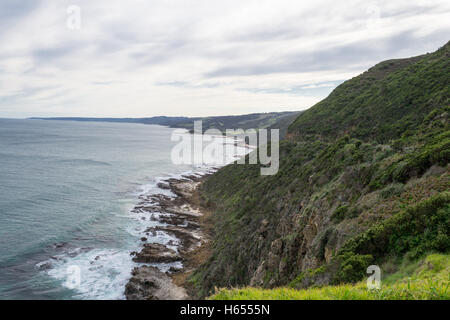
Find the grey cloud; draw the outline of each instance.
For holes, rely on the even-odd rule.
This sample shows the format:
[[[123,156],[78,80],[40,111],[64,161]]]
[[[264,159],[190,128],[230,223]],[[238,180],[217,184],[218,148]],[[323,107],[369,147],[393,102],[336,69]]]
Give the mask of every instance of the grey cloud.
[[[37,86],[35,87],[27,87],[16,93],[2,96],[0,96],[0,105],[11,104],[17,101],[19,101],[23,99],[30,98],[38,94],[49,90],[53,90],[58,88],[60,87],[54,86],[43,86],[39,87]]]
[[[176,58],[182,59],[186,52],[186,47],[189,46],[189,41],[182,39],[177,39],[164,41],[149,43],[142,43],[141,46],[142,48],[130,54],[130,57],[136,67],[140,67],[145,66],[154,65],[169,61]]]
[[[287,40],[292,39],[299,38],[306,35],[306,32],[300,27],[296,25],[290,25],[286,23],[281,24],[283,25],[269,26],[261,27],[260,29],[249,32],[242,32],[236,35],[229,39],[231,41],[244,42],[251,41],[260,42],[264,42],[278,40]]]
[[[312,52],[307,52],[303,51],[296,54],[282,55],[273,59],[269,59],[261,63],[245,65],[232,65],[217,69],[205,74],[205,77],[210,78],[229,76],[243,76],[258,75],[278,73],[298,73],[331,70],[360,70],[368,67],[377,62],[395,57],[400,57],[399,54],[408,54],[408,50],[414,49],[416,53],[419,47],[429,47],[431,43],[445,43],[449,35],[444,32],[439,32],[430,36],[422,37],[415,37],[414,30],[410,30],[385,39],[377,41],[375,47],[373,41],[369,39],[360,42],[327,48]]]
[[[33,57],[41,62],[47,60],[51,60],[53,63],[55,59],[58,59],[70,54],[72,54],[76,49],[76,47],[71,45],[66,45],[68,46],[64,46],[49,48],[45,48],[37,49],[32,52]]]
[[[15,25],[21,20],[25,18],[32,12],[41,6],[42,1],[38,0],[21,0],[23,1],[15,0],[0,0],[0,39],[3,34],[14,28]]]
[[[345,80],[338,80],[330,82],[324,82],[314,83],[298,86],[294,86],[286,89],[274,88],[241,88],[238,90],[255,93],[278,94],[284,94],[304,96],[310,96],[315,97],[320,96],[324,96],[328,95],[331,91]]]
[[[441,5],[394,4],[385,1],[386,6],[379,5],[381,18],[394,18],[399,28],[388,19],[382,30],[389,34],[410,25],[417,28],[391,37],[378,33],[379,38],[356,42],[352,37],[354,33],[359,37],[368,17],[367,7],[381,2],[375,1],[352,7],[338,3],[328,6],[319,2],[303,8],[293,0],[290,8],[278,0],[270,1],[268,10],[259,10],[260,3],[218,2],[198,2],[199,9],[183,1],[155,2],[133,0],[128,3],[113,1],[61,0],[57,2],[49,0],[0,0],[0,38],[10,32],[11,45],[5,44],[0,52],[1,85],[11,94],[0,97],[0,106],[10,105],[20,109],[21,103],[28,108],[38,108],[58,104],[62,109],[68,104],[89,106],[91,101],[108,97],[104,107],[115,103],[116,90],[123,90],[119,80],[126,79],[127,86],[138,88],[145,78],[148,85],[172,87],[163,89],[152,88],[151,93],[135,90],[141,99],[165,99],[167,91],[177,92],[177,88],[190,89],[226,86],[222,97],[211,95],[211,105],[228,97],[229,90],[235,90],[266,94],[286,94],[285,99],[297,99],[301,96],[325,96],[339,81],[327,84],[319,83],[315,86],[294,86],[287,89],[277,88],[279,80],[264,79],[264,88],[254,85],[260,75],[280,73],[299,73],[299,82],[306,82],[301,73],[322,71],[313,78],[333,79],[335,71],[344,73],[359,72],[382,60],[415,55],[434,49],[448,41],[448,25]],[[69,33],[64,27],[65,10],[71,3],[82,7],[82,31]],[[182,98],[168,107],[173,112],[182,104],[196,109],[205,100],[179,89]],[[283,52],[275,47],[278,43],[283,47],[299,48],[303,41],[310,42],[320,40],[323,46],[316,52],[306,45],[296,51]],[[344,45],[327,42],[339,34],[348,36]],[[428,12],[437,17],[436,23],[424,24]],[[56,83],[68,90],[36,87]],[[246,8],[255,16],[245,17],[238,13]],[[250,83],[239,76],[255,76]],[[61,101],[64,94],[74,101]],[[242,105],[254,103],[243,98]],[[35,40],[45,30],[41,42]],[[222,76],[235,77],[223,82]],[[68,72],[53,72],[54,68]],[[430,34],[428,30],[441,30]],[[414,23],[416,14],[420,19]],[[267,55],[275,51],[274,57]],[[37,103],[38,96],[42,103]]]
[[[426,3],[421,4],[423,5],[417,5],[411,4],[411,6],[410,7],[406,7],[394,9],[385,9],[382,5],[380,8],[380,16],[383,17],[408,17],[430,13],[435,12],[441,12],[440,8],[436,8]]]
[[[199,84],[193,84],[188,82],[182,81],[170,81],[168,82],[159,82],[155,83],[155,85],[160,86],[164,86],[181,87],[194,89],[195,88],[214,88],[218,87],[222,84],[218,82]]]
[[[277,25],[263,24],[261,29],[257,31],[245,33],[237,36],[234,40],[241,41],[266,41],[292,39],[303,37],[308,37],[317,36],[325,32],[330,29],[330,25],[317,23],[316,19],[317,15],[316,8],[312,10],[307,10],[299,15]],[[348,11],[329,12],[330,17],[341,19],[340,20],[343,25],[349,20],[364,27],[373,13],[368,9],[375,7],[379,9],[379,14],[381,19],[386,18],[401,18],[424,15],[430,13],[441,13],[441,8],[424,3],[420,5],[412,3],[409,7],[391,8],[381,5],[377,5],[377,2],[368,3],[364,6],[361,6]]]
[[[155,83],[155,85],[160,86],[170,86],[179,87],[183,87],[188,85],[188,83],[183,81],[170,81],[168,82],[159,82]]]
[[[107,85],[123,83],[123,81],[94,81],[90,83],[93,85],[106,86],[107,86]]]

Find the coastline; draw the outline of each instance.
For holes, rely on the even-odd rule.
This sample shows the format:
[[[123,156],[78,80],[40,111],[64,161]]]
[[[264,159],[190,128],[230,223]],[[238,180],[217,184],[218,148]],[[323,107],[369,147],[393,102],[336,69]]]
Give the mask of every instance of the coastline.
[[[223,165],[216,166],[211,165],[179,175],[158,180],[156,184],[157,192],[144,193],[139,196],[139,201],[130,212],[144,221],[145,229],[141,234],[141,244],[138,251],[134,251],[130,253],[135,266],[131,271],[131,275],[125,287],[124,294],[126,300],[187,300],[197,298],[193,287],[187,280],[189,276],[210,257],[213,226],[209,218],[211,213],[202,203],[199,191],[199,187],[203,181],[220,169]],[[254,147],[246,144],[244,140],[232,141],[225,139],[223,145],[230,144],[243,149],[227,159],[225,165],[232,163],[252,151]]]
[[[141,240],[143,244],[140,251],[131,253],[133,261],[141,264],[133,269],[129,280],[125,288],[125,297],[129,300],[169,300],[192,299],[196,296],[186,280],[193,271],[209,257],[212,227],[207,223],[210,212],[202,206],[198,189],[201,183],[210,175],[218,169],[213,167],[208,173],[184,175],[179,178],[168,178],[158,183],[159,189],[168,191],[175,196],[170,196],[163,194],[142,195],[139,202],[131,212],[143,214],[150,220],[155,221],[157,225],[146,229]],[[166,244],[147,242],[147,236],[154,236],[160,233],[165,233],[173,238]]]
[[[143,170],[147,165],[140,161],[129,166],[129,171],[121,177],[121,181],[110,182],[118,187],[111,188],[100,185],[97,189],[111,191],[115,194],[106,194],[104,215],[87,215],[87,221],[82,221],[84,227],[73,224],[75,229],[64,238],[52,238],[33,262],[30,274],[37,277],[39,281],[53,281],[55,289],[54,298],[115,300],[130,299],[182,299],[196,298],[193,285],[187,281],[189,275],[208,259],[209,236],[212,228],[208,226],[208,210],[202,206],[197,189],[202,181],[224,166],[233,162],[253,150],[252,146],[246,145],[244,141],[224,138],[223,142],[224,147],[234,145],[237,149],[229,148],[234,152],[226,152],[223,162],[195,164],[179,166],[173,164]],[[100,161],[106,160],[99,158],[85,164],[86,160],[76,159],[69,163],[72,167],[78,164],[94,166],[95,173],[102,169],[113,176],[115,168]],[[80,281],[74,284],[70,281],[73,269],[80,275]],[[155,146],[154,152],[158,152],[159,147]],[[99,178],[99,184],[104,184],[103,180]],[[97,193],[93,192],[92,196],[96,199]],[[162,129],[161,135],[167,133]]]

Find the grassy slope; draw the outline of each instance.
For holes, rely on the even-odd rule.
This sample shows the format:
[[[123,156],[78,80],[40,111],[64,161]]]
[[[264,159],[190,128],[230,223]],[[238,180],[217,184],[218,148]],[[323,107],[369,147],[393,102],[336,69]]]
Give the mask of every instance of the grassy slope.
[[[217,300],[396,300],[411,299],[418,300],[423,299],[428,300],[432,299],[435,300],[450,299],[450,292],[449,288],[450,280],[450,255],[436,254],[432,254],[423,259],[418,262],[412,263],[408,262],[400,271],[382,280],[382,287],[378,290],[368,290],[366,283],[362,282],[355,284],[349,284],[299,290],[287,287],[280,288],[269,290],[254,288],[232,289],[222,289],[215,293],[210,299]]]
[[[396,236],[412,246],[403,246],[401,241],[394,242],[391,249],[375,253],[369,260],[367,251],[347,250],[346,256],[341,252],[349,240],[365,232],[372,226],[403,212],[408,208],[442,194],[449,189],[450,132],[449,128],[450,98],[450,43],[434,53],[410,59],[383,62],[361,75],[342,84],[327,98],[299,116],[290,127],[289,140],[282,142],[280,153],[280,169],[277,175],[261,177],[258,165],[231,165],[224,168],[207,180],[202,187],[204,202],[213,209],[216,232],[212,258],[190,278],[202,298],[218,287],[258,286],[268,288],[286,285],[303,276],[298,288],[363,279],[366,263],[386,263],[397,249],[403,255],[414,249],[417,239],[409,237],[410,229],[401,230],[393,235],[390,228],[385,230],[387,239]],[[448,234],[434,228],[421,231],[432,237],[440,237],[446,248],[450,242]]]

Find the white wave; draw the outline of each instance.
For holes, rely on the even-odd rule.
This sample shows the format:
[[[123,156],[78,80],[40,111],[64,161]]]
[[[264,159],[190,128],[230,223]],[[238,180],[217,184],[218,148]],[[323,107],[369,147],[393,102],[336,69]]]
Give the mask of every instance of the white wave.
[[[54,279],[60,280],[63,286],[75,291],[74,299],[96,299],[107,300],[112,299],[116,300],[125,298],[124,293],[125,287],[131,276],[130,271],[136,266],[127,250],[101,249],[94,249],[87,252],[83,252],[73,257],[66,254],[57,256],[57,258],[46,262],[51,264],[51,269],[47,271],[47,274]],[[74,275],[73,270],[79,270],[79,282],[75,281],[75,285],[72,281]]]
[[[128,212],[130,217],[130,225],[125,228],[133,239],[127,248],[117,249],[93,248],[95,249],[77,248],[56,256],[49,260],[42,262],[36,265],[51,277],[61,281],[62,285],[75,291],[74,298],[79,299],[87,299],[112,300],[125,299],[124,293],[125,287],[131,276],[131,270],[135,267],[143,265],[132,261],[131,252],[140,250],[145,243],[159,243],[177,251],[181,241],[173,236],[162,231],[146,232],[149,228],[167,225],[158,221],[158,215],[167,213],[132,212],[130,208]],[[161,194],[170,197],[177,197],[174,193],[168,189],[158,187],[158,183],[163,183],[169,179],[181,179],[187,176],[195,176],[200,177],[215,172],[220,166],[198,165],[187,171],[162,177],[152,178],[148,183],[141,186],[135,195],[142,196]],[[226,164],[230,163],[253,150],[247,146],[237,147],[237,154],[226,158]],[[163,272],[167,272],[171,267],[182,268],[182,262],[166,263],[145,264],[157,267]],[[80,280],[75,287],[70,281],[74,268],[79,271]],[[138,240],[143,237],[147,238],[146,242]],[[155,215],[155,219],[151,219],[151,214]]]

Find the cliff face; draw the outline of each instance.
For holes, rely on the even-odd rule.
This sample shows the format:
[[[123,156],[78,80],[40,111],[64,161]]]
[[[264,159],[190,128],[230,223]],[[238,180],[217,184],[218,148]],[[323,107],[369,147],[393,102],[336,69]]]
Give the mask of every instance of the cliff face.
[[[201,187],[204,204],[212,209],[215,228],[213,255],[189,280],[197,287],[200,296],[208,295],[215,287],[250,286],[272,287],[289,284],[298,287],[336,282],[356,281],[364,275],[366,264],[373,263],[381,264],[394,257],[400,258],[406,254],[416,258],[427,251],[450,251],[449,208],[448,204],[450,143],[449,117],[450,105],[450,43],[434,53],[414,58],[382,62],[361,75],[342,84],[327,98],[299,116],[290,126],[287,140],[280,144],[280,170],[276,176],[261,176],[258,165],[229,165],[210,177]],[[397,217],[408,216],[409,212],[418,212],[429,217],[430,224],[416,220],[418,213],[403,221],[414,221],[414,227],[400,228],[390,226]],[[351,243],[359,238],[358,246]],[[369,242],[380,242],[380,247]]]

